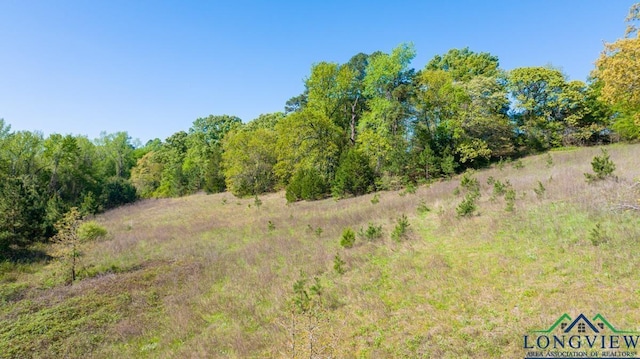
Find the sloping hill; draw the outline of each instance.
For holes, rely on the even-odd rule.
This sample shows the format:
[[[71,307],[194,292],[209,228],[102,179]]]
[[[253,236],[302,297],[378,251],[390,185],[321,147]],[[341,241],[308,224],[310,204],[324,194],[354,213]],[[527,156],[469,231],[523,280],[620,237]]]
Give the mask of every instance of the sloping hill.
[[[460,217],[457,209],[468,190],[460,186],[460,178],[420,187],[414,192],[385,192],[350,199],[286,204],[283,192],[244,200],[225,194],[144,201],[108,212],[96,219],[110,231],[106,239],[81,245],[79,280],[69,287],[61,284],[62,263],[56,260],[19,264],[5,264],[0,270],[0,357],[154,357],[163,358],[186,357],[339,357],[437,357],[462,358],[523,357],[522,336],[533,329],[545,328],[563,313],[601,313],[621,327],[640,330],[640,273],[640,211],[623,210],[640,205],[640,145],[608,146],[617,178],[587,184],[583,173],[591,171],[590,160],[601,152],[597,147],[555,152],[498,165],[467,177],[478,179],[481,195],[472,216]],[[357,233],[353,248],[340,246],[341,233],[348,227]],[[405,216],[409,227],[404,236],[395,229]],[[55,256],[55,247],[45,246],[41,248]]]

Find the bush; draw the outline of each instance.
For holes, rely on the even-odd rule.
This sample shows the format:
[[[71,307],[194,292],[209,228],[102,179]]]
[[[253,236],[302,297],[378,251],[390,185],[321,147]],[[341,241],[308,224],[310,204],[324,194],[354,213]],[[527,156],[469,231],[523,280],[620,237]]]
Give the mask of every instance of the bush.
[[[340,257],[338,253],[337,252],[334,258],[334,265],[333,267],[335,271],[339,274],[344,274],[346,271],[345,266],[346,262]]]
[[[301,200],[315,200],[322,199],[327,192],[327,186],[324,180],[317,170],[313,169],[300,169],[295,173],[286,189],[286,198],[288,202],[293,202]]]
[[[121,205],[134,202],[137,198],[136,189],[128,180],[120,177],[111,177],[106,182],[104,186],[101,198],[104,209],[114,208]]]
[[[616,167],[614,163],[610,158],[607,151],[605,149],[601,149],[602,153],[602,156],[595,156],[591,162],[592,168],[594,173],[584,173],[586,178],[587,182],[591,182],[606,179],[604,178],[611,177]]]
[[[400,239],[405,238],[408,231],[409,225],[410,225],[406,216],[407,215],[403,215],[397,219],[397,223],[392,232],[391,237],[392,239],[396,241],[400,241]]]
[[[476,192],[468,192],[463,200],[456,208],[456,212],[458,217],[468,217],[472,215],[476,211],[477,207],[477,201],[480,195]]]
[[[365,230],[361,228],[359,232],[359,236],[367,240],[372,241],[381,237],[382,237],[382,227],[381,225],[377,226],[375,226],[371,223],[369,223],[367,229]]]
[[[350,195],[356,196],[368,193],[373,190],[375,178],[374,173],[370,166],[367,158],[354,149],[350,149],[342,153],[340,161],[332,186],[332,192],[334,196],[339,197]]]
[[[352,248],[355,242],[356,237],[355,236],[355,232],[350,228],[345,228],[343,231],[340,242],[340,245],[345,248]]]
[[[106,236],[108,232],[107,232],[106,228],[94,221],[88,221],[81,224],[78,229],[78,236],[81,241],[94,240]]]
[[[534,192],[535,192],[537,197],[540,199],[543,197],[546,190],[541,181],[537,181],[538,185],[535,189],[534,187]]]

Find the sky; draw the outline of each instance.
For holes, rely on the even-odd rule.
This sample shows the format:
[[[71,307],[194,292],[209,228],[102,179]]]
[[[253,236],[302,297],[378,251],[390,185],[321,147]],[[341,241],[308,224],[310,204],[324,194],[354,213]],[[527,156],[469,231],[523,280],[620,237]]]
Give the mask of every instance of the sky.
[[[152,138],[165,139],[177,131],[188,130],[195,119],[211,115],[234,115],[247,122],[264,113],[282,111],[287,100],[301,93],[312,65],[322,61],[345,63],[356,53],[389,52],[401,43],[412,42],[418,53],[411,66],[420,70],[435,55],[446,53],[450,49],[467,47],[476,52],[488,52],[499,57],[501,68],[508,70],[519,67],[551,65],[560,68],[572,80],[586,80],[605,43],[624,36],[624,18],[634,1],[616,0],[487,0],[357,1],[342,0],[304,1],[266,1],[68,0],[0,0],[0,116],[15,130],[40,131],[46,136],[52,133],[86,135],[93,140],[103,132],[125,131],[143,143]]]

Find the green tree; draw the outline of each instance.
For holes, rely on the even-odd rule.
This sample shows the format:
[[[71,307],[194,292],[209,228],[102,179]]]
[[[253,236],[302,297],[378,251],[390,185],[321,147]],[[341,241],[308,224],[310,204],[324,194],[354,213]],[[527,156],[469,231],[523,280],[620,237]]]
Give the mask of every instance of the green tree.
[[[640,139],[640,90],[638,86],[640,79],[640,36],[635,25],[640,18],[640,2],[632,6],[626,19],[629,25],[626,36],[612,43],[606,43],[604,51],[596,62],[595,77],[602,81],[601,96],[604,101],[613,107],[618,114],[614,124],[614,129],[624,137],[630,139]]]
[[[375,176],[367,158],[361,154],[355,149],[348,149],[342,154],[339,166],[336,172],[335,178],[332,184],[332,192],[335,197],[343,197],[347,195],[352,195],[356,196],[366,194],[374,189]]]
[[[277,139],[276,150],[278,161],[274,167],[274,172],[284,186],[288,184],[291,177],[302,168],[307,169],[315,169],[325,182],[330,182],[337,166],[339,158],[340,150],[343,146],[344,140],[341,129],[322,113],[314,111],[308,107],[303,111],[290,114],[279,122],[276,126]]]
[[[267,128],[258,128],[254,130],[237,130],[230,132],[223,142],[222,161],[227,188],[236,196],[242,196],[262,194],[273,190],[277,182],[274,172],[274,166],[277,160],[276,146],[277,140],[277,135],[275,131]]]
[[[565,126],[564,120],[567,114],[568,107],[572,105],[562,100],[567,84],[564,75],[557,69],[542,67],[528,67],[513,69],[509,75],[509,87],[512,97],[516,100],[512,113],[520,132],[525,135],[527,147],[537,151],[559,146],[562,144],[562,136]]]
[[[135,164],[134,151],[135,148],[131,142],[131,138],[127,132],[122,131],[110,134],[102,132],[99,139],[95,141],[102,154],[105,165],[104,169],[105,171],[104,176],[108,177],[113,176],[124,178],[128,178],[130,169]]]
[[[452,49],[443,55],[436,55],[425,67],[426,70],[442,70],[450,73],[454,81],[466,82],[478,76],[495,77],[499,75],[499,62],[497,57],[485,52],[479,53],[475,53],[467,47],[460,49]]]
[[[384,169],[395,175],[402,171],[401,164],[395,160],[401,159],[407,145],[407,123],[410,113],[408,106],[408,100],[411,90],[411,84],[414,73],[409,67],[410,62],[415,56],[415,50],[412,44],[402,44],[393,50],[391,54],[380,53],[370,56],[363,81],[364,85],[364,95],[369,98],[368,109],[363,115],[358,124],[359,137],[357,141],[363,153],[370,158],[376,172],[381,173]]]

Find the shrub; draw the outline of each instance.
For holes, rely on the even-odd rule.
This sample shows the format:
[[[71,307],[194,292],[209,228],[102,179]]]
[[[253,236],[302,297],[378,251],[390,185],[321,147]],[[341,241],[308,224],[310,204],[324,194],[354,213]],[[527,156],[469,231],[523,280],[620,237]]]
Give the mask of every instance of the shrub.
[[[137,198],[136,189],[129,181],[120,177],[111,177],[106,182],[103,188],[102,196],[101,197],[104,209],[110,209],[125,204],[134,202]]]
[[[538,181],[538,184],[536,188],[534,188],[534,191],[539,199],[542,198],[546,190],[541,181]]]
[[[467,172],[463,174],[463,175],[460,182],[460,186],[465,189],[469,191],[478,191],[479,193],[480,187],[479,182],[476,177],[472,177],[471,178],[472,174],[471,172]]]
[[[405,238],[408,231],[409,225],[410,225],[407,218],[405,214],[401,214],[403,215],[397,219],[397,222],[395,227],[391,234],[391,238],[396,241],[400,241],[403,238]]]
[[[594,228],[590,231],[589,238],[593,246],[598,246],[601,244],[609,242],[609,237],[601,227],[602,226],[598,223],[597,223]]]
[[[381,237],[382,237],[382,225],[376,226],[371,223],[369,223],[367,229],[365,230],[361,228],[359,231],[359,236],[367,240],[372,241]]]
[[[479,193],[475,192],[470,192],[465,195],[463,200],[456,208],[456,212],[458,217],[468,217],[472,215],[476,211],[477,207],[477,201],[479,197]]]
[[[378,204],[380,200],[379,199],[379,194],[376,193],[371,200],[371,203],[374,204]]]
[[[611,177],[616,167],[614,162],[610,158],[608,153],[605,149],[601,149],[603,155],[594,157],[591,163],[592,169],[594,173],[584,173],[587,182],[591,182],[606,179],[604,178]]]
[[[337,252],[334,258],[334,263],[333,267],[335,271],[339,274],[344,274],[346,271],[345,267],[344,267],[346,263],[339,255]]]
[[[427,205],[425,201],[423,200],[422,200],[417,207],[417,212],[422,215],[425,214],[431,210]]]
[[[95,240],[102,237],[106,236],[108,232],[107,232],[106,228],[94,221],[87,221],[79,225],[78,231],[78,236],[81,241]]]
[[[546,160],[546,164],[547,168],[551,168],[553,165],[553,159],[550,153],[547,153]]]
[[[365,194],[373,190],[375,175],[369,164],[369,160],[364,156],[354,149],[350,149],[342,153],[341,159],[332,184],[332,192],[335,197],[343,197],[347,195],[351,195],[356,196]]]
[[[345,248],[352,248],[355,242],[356,237],[355,236],[355,232],[350,228],[345,228],[343,231],[340,242],[340,245]]]
[[[327,186],[324,180],[317,170],[312,168],[310,169],[300,169],[295,173],[286,189],[286,198],[288,202],[293,202],[301,200],[317,200],[323,198],[327,191]]]
[[[513,188],[510,188],[506,191],[505,196],[506,206],[505,210],[508,212],[512,212],[515,210],[515,206],[516,192]]]

